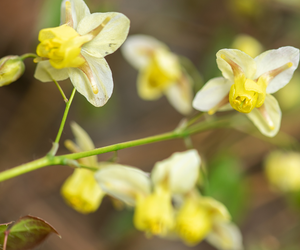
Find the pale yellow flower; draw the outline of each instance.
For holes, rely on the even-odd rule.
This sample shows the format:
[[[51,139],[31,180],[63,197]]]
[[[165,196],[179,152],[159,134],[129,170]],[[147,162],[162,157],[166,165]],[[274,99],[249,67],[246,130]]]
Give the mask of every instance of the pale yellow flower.
[[[166,45],[152,37],[144,35],[135,35],[128,37],[122,48],[123,55],[139,72],[137,83],[138,95],[145,100],[155,100],[159,98],[163,95],[167,97],[172,106],[178,111],[183,114],[187,114],[191,112],[192,108],[192,81],[186,74],[181,67],[178,56],[171,52]]]
[[[241,34],[237,36],[236,36],[233,42],[232,47],[232,48],[240,50],[252,57],[254,58],[259,55],[263,51],[263,47],[259,41],[253,37],[245,34]]]
[[[295,191],[300,191],[300,154],[295,152],[285,152],[275,151],[270,154],[266,159],[265,164],[265,172],[268,179],[271,185],[277,189],[284,192]]]
[[[174,209],[172,203],[172,196],[175,194],[181,194],[189,191],[194,188],[197,180],[200,164],[200,158],[196,150],[189,150],[184,152],[176,153],[167,159],[160,162],[156,163],[151,174],[151,177],[142,171],[131,167],[116,165],[107,167],[98,171],[95,176],[101,187],[106,193],[116,198],[120,199],[124,202],[135,207],[134,220],[134,224],[137,229],[146,232],[147,235],[156,235],[165,236],[174,228]]]
[[[245,113],[258,129],[265,135],[271,137],[275,136],[279,131],[281,120],[281,111],[277,100],[271,95],[288,84],[292,77],[294,72],[298,66],[299,60],[299,50],[293,47],[289,46],[267,51],[254,58],[239,50],[233,49],[223,49],[217,52],[217,60],[218,66],[224,77],[213,78],[197,93],[193,103],[194,108],[201,111],[208,111],[209,115],[219,110],[225,110],[234,109],[242,113]]]
[[[176,217],[176,223],[175,230],[187,245],[195,245],[204,239],[217,248],[221,250],[241,250],[243,249],[241,233],[237,227],[230,222],[230,216],[227,210],[223,204],[210,197],[203,197],[195,190],[193,192],[185,197]]]
[[[98,107],[104,105],[111,96],[113,88],[113,81],[111,71],[104,57],[119,48],[126,38],[129,30],[129,19],[122,14],[113,12],[107,13],[97,13],[91,14],[88,8],[83,0],[63,0],[61,7],[61,26],[53,28],[44,29],[40,31],[39,36],[40,43],[37,47],[38,63],[35,74],[36,78],[43,82],[58,81],[70,78],[77,91],[86,97],[89,102]]]
[[[94,172],[86,169],[75,169],[73,173],[64,183],[61,190],[61,194],[69,205],[73,208],[79,212],[84,213],[90,213],[96,211],[100,205],[103,197],[105,194],[99,186],[94,177]],[[69,150],[73,152],[78,152],[83,151],[90,150],[94,149],[94,145],[91,139],[85,131],[76,123],[72,123],[71,127],[76,139],[76,144],[70,141],[66,141],[66,145]],[[80,159],[79,162],[84,165],[90,167],[97,167],[101,168],[103,166],[107,163],[98,163],[96,155]]]

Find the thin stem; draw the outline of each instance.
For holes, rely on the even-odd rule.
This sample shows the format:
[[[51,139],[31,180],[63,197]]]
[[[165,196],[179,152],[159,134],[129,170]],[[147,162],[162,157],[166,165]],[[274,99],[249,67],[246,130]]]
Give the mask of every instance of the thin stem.
[[[35,54],[31,53],[25,53],[27,54],[22,54],[24,55],[20,56],[21,60],[23,60],[27,58],[35,58],[39,57]]]
[[[4,235],[5,233],[4,237],[3,250],[6,250],[7,245],[7,241],[9,233],[10,232],[6,231],[5,231]]]
[[[0,182],[23,174],[44,167],[52,165],[70,165],[73,167],[82,167],[87,168],[78,164],[74,164],[74,160],[90,156],[116,151],[127,148],[148,144],[161,141],[179,138],[184,138],[190,135],[201,132],[211,129],[215,128],[228,127],[230,124],[226,118],[222,120],[217,120],[205,122],[196,125],[192,128],[179,131],[176,130],[174,131],[158,135],[130,141],[99,148],[89,151],[82,152],[69,154],[58,156],[50,156],[48,155],[42,158],[7,170],[0,173]],[[74,98],[70,98],[70,102],[71,100]]]
[[[76,89],[74,88],[71,95],[69,100],[66,104],[66,106],[65,110],[61,123],[57,136],[55,140],[56,141],[54,142],[58,144],[64,127],[68,113],[72,102],[76,92]]]
[[[66,104],[67,102],[68,104],[68,100],[65,95],[62,89],[59,84],[56,80],[52,78],[52,79],[56,85],[60,92]]]
[[[205,113],[206,112],[201,112],[199,113],[188,121],[186,127],[187,125],[187,127],[192,125],[200,119],[198,118],[201,118]]]

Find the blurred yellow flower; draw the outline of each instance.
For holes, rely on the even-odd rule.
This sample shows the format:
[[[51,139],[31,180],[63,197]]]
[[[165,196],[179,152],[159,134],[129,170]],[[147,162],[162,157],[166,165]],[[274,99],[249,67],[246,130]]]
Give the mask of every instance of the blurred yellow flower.
[[[260,42],[253,37],[245,34],[241,34],[237,36],[236,37],[233,42],[232,47],[232,48],[240,50],[247,54],[253,58],[254,58],[259,55],[263,51],[263,47]]]
[[[172,106],[179,112],[183,114],[189,114],[192,110],[192,81],[188,75],[184,71],[181,67],[178,56],[171,52],[166,45],[152,37],[144,35],[133,35],[128,38],[121,49],[125,58],[139,71],[139,74],[137,84],[138,93],[140,97],[146,100],[155,100],[159,98],[164,94],[168,99]]]
[[[94,172],[87,169],[75,169],[72,175],[66,180],[61,189],[61,193],[64,198],[69,205],[79,212],[84,213],[90,213],[96,211],[100,205],[102,199],[105,194],[102,190],[99,185],[96,181],[94,176]],[[94,145],[91,139],[85,131],[77,124],[73,122],[71,124],[71,128],[76,140],[76,144],[69,140],[65,143],[67,148],[72,152],[77,152],[90,150],[94,149]],[[90,167],[97,167],[101,168],[102,165],[106,165],[105,163],[99,164],[96,156],[93,156],[80,159],[79,162],[85,166]]]
[[[146,197],[140,196],[137,198],[134,216],[134,224],[137,229],[145,232],[149,235],[159,235],[163,236],[173,227],[174,221],[174,213],[171,201],[171,193],[166,189],[162,187],[157,187],[153,193]]]
[[[61,26],[53,28],[42,29],[39,34],[39,39],[40,43],[37,47],[37,55],[40,57],[34,60],[38,63],[34,77],[43,82],[56,81],[67,79],[69,76],[77,91],[86,97],[87,100],[96,107],[103,106],[111,96],[113,88],[113,81],[111,71],[104,57],[119,48],[126,38],[129,30],[129,19],[122,14],[113,12],[107,13],[97,13],[91,14],[87,6],[83,0],[63,0],[61,7]]]
[[[300,191],[300,154],[295,152],[285,152],[275,151],[270,154],[266,159],[265,164],[265,172],[268,179],[271,185],[277,189],[284,192],[295,191]]]
[[[93,212],[97,210],[101,203],[102,199],[105,194],[100,188],[98,184],[94,178],[94,172],[84,169],[76,169],[72,175],[66,180],[62,187],[61,192],[62,195],[70,206],[79,212],[84,214]]]

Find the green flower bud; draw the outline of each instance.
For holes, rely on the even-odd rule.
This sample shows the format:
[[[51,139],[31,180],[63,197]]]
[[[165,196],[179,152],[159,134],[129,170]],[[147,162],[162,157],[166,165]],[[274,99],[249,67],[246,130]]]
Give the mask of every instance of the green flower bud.
[[[0,59],[0,86],[8,85],[9,84],[17,80],[23,73],[25,69],[24,63],[23,62],[19,56],[7,56]]]

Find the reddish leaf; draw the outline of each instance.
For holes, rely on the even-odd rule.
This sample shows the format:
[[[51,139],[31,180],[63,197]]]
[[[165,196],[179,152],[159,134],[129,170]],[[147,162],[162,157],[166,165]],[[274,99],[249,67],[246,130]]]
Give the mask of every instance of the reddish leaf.
[[[6,250],[27,250],[32,249],[42,242],[50,233],[54,233],[61,237],[55,229],[48,223],[40,218],[31,216],[24,216],[16,222],[8,227],[10,223],[4,224],[0,224],[0,250],[2,246],[3,248],[4,237],[5,231],[8,235]]]

